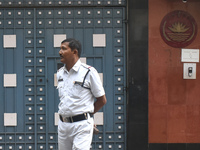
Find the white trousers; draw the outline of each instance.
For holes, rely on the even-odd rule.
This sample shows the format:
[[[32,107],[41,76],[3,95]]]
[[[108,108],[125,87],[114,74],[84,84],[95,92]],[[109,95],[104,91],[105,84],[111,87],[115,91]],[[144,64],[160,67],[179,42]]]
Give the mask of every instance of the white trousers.
[[[84,120],[76,122],[70,123],[63,122],[59,120],[58,127],[58,146],[59,150],[90,150],[91,142],[92,142],[93,130],[94,123],[93,118],[90,118],[89,116],[88,120]]]

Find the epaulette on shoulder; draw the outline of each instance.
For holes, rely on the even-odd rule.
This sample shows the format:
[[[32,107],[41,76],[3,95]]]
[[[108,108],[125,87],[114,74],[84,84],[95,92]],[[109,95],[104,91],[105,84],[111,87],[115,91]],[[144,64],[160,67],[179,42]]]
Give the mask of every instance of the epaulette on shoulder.
[[[61,68],[56,71],[59,72],[63,70],[64,70],[64,66],[62,67]]]
[[[91,66],[90,66],[84,63],[81,63],[81,64],[84,68],[89,69],[93,67]]]

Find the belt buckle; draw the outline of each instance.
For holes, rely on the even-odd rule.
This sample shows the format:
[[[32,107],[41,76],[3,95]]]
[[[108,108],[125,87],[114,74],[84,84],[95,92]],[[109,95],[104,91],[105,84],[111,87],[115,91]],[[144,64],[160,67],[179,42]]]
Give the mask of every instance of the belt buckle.
[[[65,122],[69,122],[71,121],[67,118],[69,117],[63,117],[63,121]]]
[[[73,122],[73,117],[72,116],[68,118],[70,118],[69,121],[71,118],[71,121],[69,122],[73,123],[74,121]]]
[[[64,122],[68,122],[73,123],[74,122],[72,117],[63,117]]]

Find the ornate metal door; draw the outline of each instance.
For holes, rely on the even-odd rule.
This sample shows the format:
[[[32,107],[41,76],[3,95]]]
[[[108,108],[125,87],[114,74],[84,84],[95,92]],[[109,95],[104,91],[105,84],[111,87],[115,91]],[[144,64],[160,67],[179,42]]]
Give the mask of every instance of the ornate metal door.
[[[125,2],[121,1],[53,1],[39,1],[35,2],[31,1],[23,2],[4,1],[0,0],[0,33],[0,63],[3,64],[0,68],[0,84],[0,99],[1,103],[0,108],[0,150],[28,150],[57,149],[57,125],[58,117],[57,113],[59,100],[57,95],[55,75],[57,69],[61,66],[58,54],[60,43],[64,38],[72,37],[78,39],[82,44],[83,51],[81,59],[88,64],[94,66],[98,71],[103,83],[108,101],[105,107],[95,115],[95,121],[100,131],[99,135],[94,135],[91,149],[95,150],[100,149],[111,149],[115,150],[120,149],[126,150],[126,91],[124,90],[126,86],[126,44],[125,23],[123,22],[125,18]],[[75,7],[57,7],[62,4],[68,5],[72,5]],[[22,7],[18,9],[18,6],[33,6],[29,8]],[[46,7],[53,4],[56,7]],[[12,5],[16,8],[7,8]],[[106,3],[111,6],[104,7]],[[88,7],[88,5],[94,6],[98,7]],[[41,5],[45,6],[43,7],[37,7]]]

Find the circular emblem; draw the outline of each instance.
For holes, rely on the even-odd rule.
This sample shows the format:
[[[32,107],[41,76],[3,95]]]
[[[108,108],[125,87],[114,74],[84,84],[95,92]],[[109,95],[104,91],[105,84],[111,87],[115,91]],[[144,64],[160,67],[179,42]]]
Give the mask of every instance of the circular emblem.
[[[160,28],[160,33],[164,41],[169,45],[176,48],[182,48],[187,46],[192,43],[192,42],[195,38],[197,33],[197,25],[193,17],[188,13],[180,10],[176,10],[176,11],[171,12],[164,17],[161,23]]]

